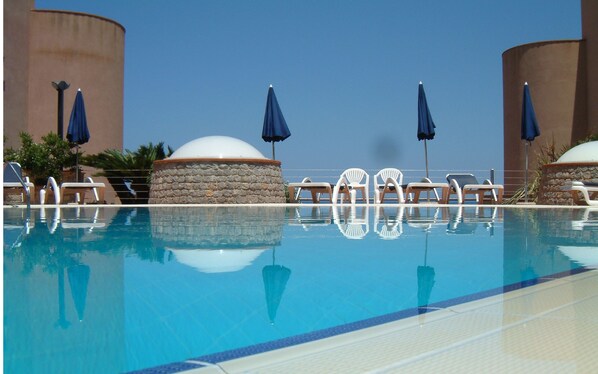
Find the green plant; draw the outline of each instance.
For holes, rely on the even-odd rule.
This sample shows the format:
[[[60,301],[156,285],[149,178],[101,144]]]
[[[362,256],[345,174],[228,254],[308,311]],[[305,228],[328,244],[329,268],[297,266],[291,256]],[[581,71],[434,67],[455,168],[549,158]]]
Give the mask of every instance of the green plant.
[[[69,168],[75,167],[76,155],[72,153],[68,141],[61,139],[56,133],[50,133],[42,137],[42,142],[38,143],[34,142],[32,136],[24,131],[19,134],[21,141],[21,147],[17,150],[10,148],[4,150],[4,157],[6,161],[15,161],[19,163],[25,172],[36,185],[44,185],[47,181],[48,177],[53,176],[58,182],[62,182],[62,169]]]
[[[111,149],[95,155],[84,156],[81,163],[103,170],[97,175],[106,176],[123,204],[147,204],[149,197],[149,188],[154,161],[163,159],[172,154],[173,150],[169,147],[165,150],[163,141],[155,145],[151,143],[139,147],[138,150],[133,152],[129,150],[122,151]]]

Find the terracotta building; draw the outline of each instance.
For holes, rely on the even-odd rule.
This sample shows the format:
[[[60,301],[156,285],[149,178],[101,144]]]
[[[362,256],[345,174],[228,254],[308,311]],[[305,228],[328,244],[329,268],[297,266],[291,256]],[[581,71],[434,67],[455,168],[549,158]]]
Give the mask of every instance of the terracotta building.
[[[35,0],[4,0],[4,146],[16,148],[20,146],[19,132],[29,132],[36,142],[50,132],[58,133],[58,102],[59,92],[51,83],[65,81],[71,86],[63,92],[63,130],[66,135],[69,118],[77,90],[82,89],[85,102],[88,125],[91,135],[90,141],[82,146],[81,150],[88,154],[98,153],[106,149],[123,149],[124,50],[125,30],[123,26],[114,21],[94,15],[71,12],[35,9]]]
[[[536,154],[542,146],[554,143],[557,150],[564,146],[569,146],[592,134],[598,134],[598,0],[581,0],[582,32],[582,40],[545,41],[518,46],[503,52],[504,138],[504,149],[505,187],[510,194],[523,185],[525,165],[525,143],[520,137],[522,101],[524,83],[528,82],[541,134],[532,143],[529,153],[529,168],[534,171],[537,166]]]

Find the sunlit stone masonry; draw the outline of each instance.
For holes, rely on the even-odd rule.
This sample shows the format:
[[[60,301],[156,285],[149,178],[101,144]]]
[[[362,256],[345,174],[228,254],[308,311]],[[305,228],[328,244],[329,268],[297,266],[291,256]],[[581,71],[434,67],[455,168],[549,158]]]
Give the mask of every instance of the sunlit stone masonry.
[[[155,162],[151,182],[149,204],[237,204],[282,203],[286,201],[280,161],[267,159],[258,151],[250,145],[238,139],[222,136],[209,136],[192,141],[182,146],[167,159]]]

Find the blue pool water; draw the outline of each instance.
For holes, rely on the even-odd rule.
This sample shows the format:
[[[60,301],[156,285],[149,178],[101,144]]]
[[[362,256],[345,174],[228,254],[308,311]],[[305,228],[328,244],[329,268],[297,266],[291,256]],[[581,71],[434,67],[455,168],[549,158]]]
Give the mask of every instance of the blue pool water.
[[[293,207],[91,208],[32,209],[26,222],[27,210],[4,208],[4,371],[8,373],[119,373],[159,367],[166,373],[186,366],[180,363],[191,358],[216,361],[326,336],[393,319],[424,313],[464,300],[475,299],[584,269],[588,252],[598,251],[597,211],[578,209],[545,209],[398,207],[371,208]]]

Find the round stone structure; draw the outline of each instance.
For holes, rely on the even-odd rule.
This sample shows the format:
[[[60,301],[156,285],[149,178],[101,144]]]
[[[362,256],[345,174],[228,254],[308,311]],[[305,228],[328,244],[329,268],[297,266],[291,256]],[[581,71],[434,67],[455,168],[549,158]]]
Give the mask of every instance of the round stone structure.
[[[282,203],[286,202],[285,191],[280,161],[267,159],[255,148],[242,140],[225,136],[208,136],[191,141],[180,147],[167,159],[155,161],[150,190],[149,204],[241,204]]]
[[[564,154],[554,163],[542,166],[542,177],[538,194],[538,204],[555,205],[574,205],[573,199],[566,187],[573,181],[598,181],[598,141],[592,141],[577,146],[571,149]]]

